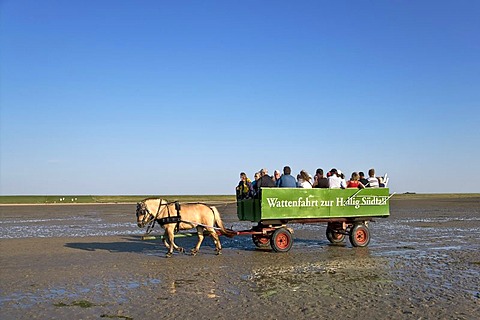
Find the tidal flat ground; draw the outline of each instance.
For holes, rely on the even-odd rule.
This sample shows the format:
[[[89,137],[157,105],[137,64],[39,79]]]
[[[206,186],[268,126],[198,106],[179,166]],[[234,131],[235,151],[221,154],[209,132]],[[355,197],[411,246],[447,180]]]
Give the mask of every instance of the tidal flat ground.
[[[144,230],[137,227],[135,219],[135,203],[120,204],[46,205],[0,205],[0,248],[1,252],[0,305],[2,319],[208,319],[253,318],[276,319],[285,317],[299,319],[351,319],[362,317],[377,319],[477,319],[480,312],[480,195],[463,196],[447,195],[425,196],[411,195],[391,198],[390,205],[391,217],[370,223],[371,241],[367,248],[353,248],[349,242],[339,245],[331,245],[325,237],[326,224],[289,224],[294,231],[294,245],[288,253],[280,253],[256,249],[250,236],[222,237],[223,254],[216,257],[212,241],[207,238],[198,256],[176,253],[170,259],[165,258],[166,249],[161,242],[140,240]],[[226,226],[236,230],[250,229],[253,223],[237,220],[235,203],[218,201],[217,205]],[[179,238],[176,243],[188,249],[195,245],[196,238]],[[157,225],[152,234],[161,235],[161,230]]]

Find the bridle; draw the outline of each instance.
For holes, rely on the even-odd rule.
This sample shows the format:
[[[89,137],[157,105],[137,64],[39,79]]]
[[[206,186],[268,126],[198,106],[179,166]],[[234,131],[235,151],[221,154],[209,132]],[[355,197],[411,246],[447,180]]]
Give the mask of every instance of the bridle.
[[[141,226],[143,227],[148,224],[155,221],[157,217],[161,210],[162,206],[163,205],[167,206],[169,204],[163,202],[162,199],[159,199],[159,205],[157,211],[155,215],[150,212],[144,201],[137,203],[137,207],[136,211],[137,221],[140,214],[144,214],[141,222]]]

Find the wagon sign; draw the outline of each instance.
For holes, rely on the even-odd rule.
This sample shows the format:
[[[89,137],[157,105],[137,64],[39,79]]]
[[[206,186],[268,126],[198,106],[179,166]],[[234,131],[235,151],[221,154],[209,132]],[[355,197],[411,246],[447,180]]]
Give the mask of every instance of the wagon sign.
[[[291,188],[263,188],[259,199],[247,199],[238,202],[237,210],[237,214],[240,220],[257,222],[274,219],[286,220],[312,218],[383,217],[389,217],[389,188],[343,189],[313,189]]]

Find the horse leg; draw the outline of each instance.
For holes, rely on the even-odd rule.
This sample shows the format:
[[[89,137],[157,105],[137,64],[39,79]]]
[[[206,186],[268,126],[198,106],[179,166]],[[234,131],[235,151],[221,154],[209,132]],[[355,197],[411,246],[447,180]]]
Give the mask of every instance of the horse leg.
[[[167,238],[166,237],[165,235],[164,238],[163,242],[166,248],[168,249],[170,248],[170,244]],[[180,247],[175,244],[174,245],[174,249],[178,251],[183,253],[184,252],[184,248],[182,247]]]
[[[177,246],[174,242],[169,240],[170,238],[170,236],[168,234],[167,229],[165,229],[165,233],[163,239],[164,245],[168,248],[166,249],[170,249],[170,248],[173,243],[173,249],[182,253],[184,253],[184,248],[182,247]],[[174,238],[174,233],[173,236]]]
[[[173,245],[173,248],[177,251],[182,252],[180,253],[184,253],[184,251],[185,251],[183,247],[178,246],[173,242],[172,241]],[[173,230],[172,232],[174,232]]]
[[[168,241],[168,235],[166,229],[163,236],[163,242],[166,248],[169,249],[170,247],[170,243]]]
[[[165,229],[165,233],[167,234],[168,238],[169,245],[168,247],[168,251],[166,255],[167,258],[172,256],[174,247],[176,246],[174,242],[174,229],[167,226]]]
[[[221,253],[222,248],[221,245],[220,240],[218,235],[214,229],[210,229],[208,230],[212,238],[216,248],[215,250],[217,255],[220,255]]]
[[[192,255],[196,255],[198,252],[200,248],[202,241],[203,243],[204,236],[203,234],[204,228],[200,226],[197,226],[196,229],[197,229],[198,241],[196,246],[191,251]]]

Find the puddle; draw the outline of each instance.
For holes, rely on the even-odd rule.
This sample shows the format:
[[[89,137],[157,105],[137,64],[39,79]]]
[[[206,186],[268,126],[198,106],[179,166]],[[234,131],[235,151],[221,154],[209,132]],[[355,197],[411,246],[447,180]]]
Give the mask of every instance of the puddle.
[[[36,290],[32,287],[32,292],[15,292],[5,296],[0,296],[0,306],[7,304],[16,306],[18,308],[29,308],[37,304],[54,302],[59,303],[70,300],[83,298],[86,296],[96,298],[105,296],[105,292],[108,292],[108,295],[116,297],[118,303],[120,303],[128,301],[127,296],[130,290],[141,289],[145,287],[160,285],[162,280],[153,278],[142,281],[135,281],[131,280],[127,281],[111,280],[104,283],[97,283],[90,286],[59,287],[40,290]]]
[[[349,261],[342,261],[330,260],[323,263],[313,263],[284,267],[272,267],[255,270],[249,274],[242,275],[241,279],[249,283],[252,292],[256,293],[263,297],[269,297],[286,291],[295,292],[308,292],[313,287],[317,288],[320,295],[332,296],[336,296],[335,288],[327,284],[333,282],[340,281],[343,283],[349,283],[361,281],[376,281],[389,282],[383,276],[376,274],[369,274],[376,268],[373,262],[364,261],[353,268]]]
[[[39,219],[8,220],[0,222],[0,239],[28,238],[35,237],[43,238],[54,237],[76,237],[99,236],[124,235],[139,234],[139,229],[136,224],[127,222],[123,223],[107,223],[100,218],[84,217],[67,217],[69,218]]]

